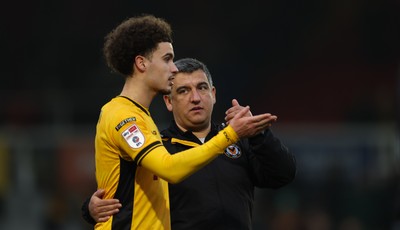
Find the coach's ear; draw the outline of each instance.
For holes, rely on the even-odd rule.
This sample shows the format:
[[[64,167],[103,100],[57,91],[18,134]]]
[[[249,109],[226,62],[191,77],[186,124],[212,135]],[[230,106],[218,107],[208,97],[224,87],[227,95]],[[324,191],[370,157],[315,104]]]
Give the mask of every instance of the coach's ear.
[[[172,108],[173,108],[171,101],[170,95],[164,95],[163,98],[165,103],[168,110],[168,111],[172,112]]]
[[[213,85],[212,90],[213,104],[217,103],[216,102],[216,89]]]

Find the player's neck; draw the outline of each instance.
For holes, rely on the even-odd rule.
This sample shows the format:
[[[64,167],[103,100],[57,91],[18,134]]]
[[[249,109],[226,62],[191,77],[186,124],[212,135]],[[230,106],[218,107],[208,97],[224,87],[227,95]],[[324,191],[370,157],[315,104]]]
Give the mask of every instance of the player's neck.
[[[151,103],[154,98],[156,94],[156,92],[154,92],[146,87],[146,86],[142,81],[134,80],[133,77],[128,77],[130,78],[127,78],[123,88],[120,95],[123,96],[127,97],[139,103],[143,106],[147,108],[149,108]]]

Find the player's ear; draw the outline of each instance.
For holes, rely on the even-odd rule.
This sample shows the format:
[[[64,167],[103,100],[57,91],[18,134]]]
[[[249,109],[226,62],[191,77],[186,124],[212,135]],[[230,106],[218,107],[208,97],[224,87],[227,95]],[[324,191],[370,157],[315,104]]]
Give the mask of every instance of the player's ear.
[[[168,110],[168,111],[172,112],[172,108],[173,108],[171,101],[170,95],[163,95],[163,98],[165,103]]]
[[[144,72],[146,70],[146,66],[145,61],[146,63],[146,58],[140,55],[139,55],[135,57],[134,61],[134,65],[140,72]]]

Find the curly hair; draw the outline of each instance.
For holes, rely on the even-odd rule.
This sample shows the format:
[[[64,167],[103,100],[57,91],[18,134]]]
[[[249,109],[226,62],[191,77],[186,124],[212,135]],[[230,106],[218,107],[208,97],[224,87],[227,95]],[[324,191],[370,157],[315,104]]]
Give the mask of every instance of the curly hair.
[[[151,55],[156,49],[159,42],[168,42],[172,43],[172,32],[171,27],[164,19],[158,18],[152,15],[143,15],[141,16],[133,17],[124,21],[109,33],[106,36],[103,50],[104,56],[108,66],[114,71],[126,76],[133,74],[133,61],[137,55],[141,55],[151,59]]]

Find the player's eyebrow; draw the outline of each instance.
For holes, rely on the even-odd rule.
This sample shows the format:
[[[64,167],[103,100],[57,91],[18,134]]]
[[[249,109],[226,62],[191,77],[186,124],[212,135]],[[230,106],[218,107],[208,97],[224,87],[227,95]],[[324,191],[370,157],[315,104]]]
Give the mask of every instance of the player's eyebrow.
[[[173,59],[174,57],[174,53],[170,52],[169,52],[165,54],[161,57],[168,59]]]

